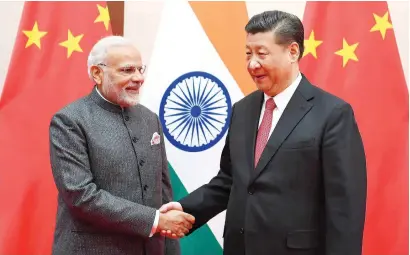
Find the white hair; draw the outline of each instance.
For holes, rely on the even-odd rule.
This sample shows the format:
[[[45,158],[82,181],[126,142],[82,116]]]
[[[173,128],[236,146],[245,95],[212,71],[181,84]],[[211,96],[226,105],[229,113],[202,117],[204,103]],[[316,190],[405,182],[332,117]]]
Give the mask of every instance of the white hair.
[[[133,43],[129,40],[121,36],[108,36],[101,39],[94,45],[89,54],[87,62],[87,68],[88,74],[90,79],[94,81],[94,80],[91,73],[91,67],[105,62],[107,55],[108,51],[111,47],[120,46],[133,46]]]

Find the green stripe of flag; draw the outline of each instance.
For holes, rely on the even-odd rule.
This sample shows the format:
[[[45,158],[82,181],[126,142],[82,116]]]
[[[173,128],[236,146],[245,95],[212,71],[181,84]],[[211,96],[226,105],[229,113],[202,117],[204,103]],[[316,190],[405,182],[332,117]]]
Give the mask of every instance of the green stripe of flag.
[[[221,246],[215,237],[208,225],[204,225],[189,236],[185,237],[180,240],[181,248],[181,255],[222,255],[223,251]],[[174,199],[177,200],[189,194],[188,193],[175,171],[169,163],[170,176],[173,190],[174,194]]]

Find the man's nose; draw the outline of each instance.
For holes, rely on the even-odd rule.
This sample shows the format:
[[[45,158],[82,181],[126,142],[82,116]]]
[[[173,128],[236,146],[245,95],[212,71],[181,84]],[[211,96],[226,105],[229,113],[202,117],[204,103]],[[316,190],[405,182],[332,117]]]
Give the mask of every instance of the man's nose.
[[[132,75],[131,80],[134,82],[142,82],[140,83],[144,82],[144,75],[139,72],[136,72]]]
[[[256,69],[261,67],[260,63],[257,61],[253,59],[251,59],[248,64],[248,68],[251,69]]]

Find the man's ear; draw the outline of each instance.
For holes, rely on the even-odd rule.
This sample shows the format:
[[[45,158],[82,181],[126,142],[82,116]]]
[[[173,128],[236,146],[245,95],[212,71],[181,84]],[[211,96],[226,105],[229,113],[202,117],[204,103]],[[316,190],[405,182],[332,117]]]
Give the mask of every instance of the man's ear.
[[[300,53],[300,51],[298,43],[294,42],[292,42],[289,46],[289,48],[288,46],[291,62],[293,63],[298,61]]]
[[[92,76],[94,81],[95,81],[97,85],[101,85],[102,83],[103,72],[102,71],[99,67],[95,66],[92,66],[90,69],[91,76]]]

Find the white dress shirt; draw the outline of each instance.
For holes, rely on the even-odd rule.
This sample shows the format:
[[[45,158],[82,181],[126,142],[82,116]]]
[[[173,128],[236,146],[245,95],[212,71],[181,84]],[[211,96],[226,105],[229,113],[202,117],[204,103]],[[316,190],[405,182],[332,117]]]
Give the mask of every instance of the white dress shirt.
[[[150,234],[149,237],[151,237],[156,233],[157,225],[158,227],[159,217],[159,210],[156,210],[156,213],[152,229]],[[105,98],[99,91],[97,87],[96,89],[97,93],[106,101],[112,104],[115,104]]]
[[[276,106],[272,114],[272,124],[269,135],[268,139],[269,139],[281,116],[290,100],[298,86],[302,78],[300,71],[298,75],[296,78],[286,89],[275,96],[273,98],[274,101]],[[262,121],[264,115],[266,102],[271,97],[265,94],[264,95],[264,100],[261,111],[259,123],[258,127],[259,127]]]

